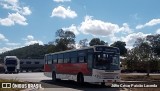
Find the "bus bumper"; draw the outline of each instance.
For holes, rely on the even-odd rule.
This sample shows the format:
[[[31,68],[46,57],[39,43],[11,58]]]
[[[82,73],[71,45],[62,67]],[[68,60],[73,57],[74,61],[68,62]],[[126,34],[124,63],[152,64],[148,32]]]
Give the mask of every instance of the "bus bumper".
[[[87,78],[86,76],[84,80],[87,82],[95,84],[102,84],[107,86],[111,86],[112,84],[116,82],[120,82],[121,80],[116,78],[114,79],[103,79],[92,76],[88,76]]]

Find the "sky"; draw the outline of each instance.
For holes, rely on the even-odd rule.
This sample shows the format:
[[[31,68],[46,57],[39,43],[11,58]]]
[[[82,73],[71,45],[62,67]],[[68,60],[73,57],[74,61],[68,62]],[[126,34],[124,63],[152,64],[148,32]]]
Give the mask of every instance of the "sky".
[[[160,34],[160,0],[0,0],[0,53],[22,47],[38,43],[41,45],[47,44],[49,42],[55,40],[55,33],[58,29],[62,29],[65,31],[69,30],[75,33],[76,37],[76,44],[78,44],[80,40],[87,38],[89,42],[93,38],[99,38],[109,44],[115,43],[113,42],[117,41],[122,41],[126,42],[126,48],[132,48],[136,38],[140,37],[144,37],[151,34]]]

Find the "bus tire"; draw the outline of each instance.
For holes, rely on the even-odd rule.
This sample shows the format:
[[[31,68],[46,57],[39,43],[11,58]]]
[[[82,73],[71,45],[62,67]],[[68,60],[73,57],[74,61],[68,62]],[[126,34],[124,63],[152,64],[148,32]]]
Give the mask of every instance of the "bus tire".
[[[101,82],[101,86],[105,86],[105,82]]]
[[[81,84],[85,83],[84,82],[84,77],[82,73],[79,73],[77,76],[77,82]]]
[[[19,73],[19,69],[17,69],[16,73],[18,74]]]
[[[52,72],[52,81],[55,82],[56,82],[57,78],[56,80],[56,73],[54,72]]]

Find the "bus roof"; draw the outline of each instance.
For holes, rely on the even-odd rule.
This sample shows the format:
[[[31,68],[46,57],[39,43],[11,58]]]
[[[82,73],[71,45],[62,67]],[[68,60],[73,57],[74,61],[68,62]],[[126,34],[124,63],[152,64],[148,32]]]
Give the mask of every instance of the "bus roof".
[[[69,50],[57,52],[47,54],[45,55],[57,54],[67,52],[77,51],[81,50],[94,48],[97,47],[103,47],[114,48],[119,49],[117,47],[113,47],[105,45],[93,45],[95,46],[83,47],[85,48],[75,49]]]
[[[5,58],[17,58],[17,56],[5,56]]]
[[[16,57],[18,56],[5,56],[4,58],[4,62],[9,59],[13,59],[18,61],[19,62],[21,61]]]

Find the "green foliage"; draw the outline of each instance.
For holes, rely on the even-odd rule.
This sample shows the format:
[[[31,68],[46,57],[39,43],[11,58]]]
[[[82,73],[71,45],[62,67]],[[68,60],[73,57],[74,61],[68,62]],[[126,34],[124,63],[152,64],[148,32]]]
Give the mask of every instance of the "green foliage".
[[[160,70],[160,63],[159,56],[158,58],[160,51],[159,53],[160,45],[160,36],[159,34],[157,35],[149,35],[144,38],[137,38],[137,39],[134,45],[134,48],[128,52],[126,61],[127,69],[133,71],[135,70],[141,72],[141,71],[146,72],[147,72],[148,77],[149,75],[150,70],[152,72],[156,72]]]
[[[152,47],[152,51],[157,55],[159,56],[160,54],[160,34],[155,34],[157,35],[148,35],[146,38],[146,40],[150,42],[150,46]]]
[[[70,49],[73,49],[74,48],[75,40],[75,34],[73,32],[69,31],[64,31],[61,29],[59,29],[58,31],[57,29],[56,36],[57,37],[55,41],[56,45],[55,44],[56,51],[62,51]]]
[[[107,45],[107,43],[106,43],[102,40],[101,40],[98,38],[93,38],[89,43],[90,46],[99,45]]]
[[[56,37],[55,44],[52,42],[48,42],[50,43],[46,45],[42,45],[36,44],[27,46],[20,48],[5,52],[1,54],[0,53],[0,57],[3,59],[6,56],[16,56],[20,59],[26,59],[30,58],[35,59],[43,59],[45,54],[49,53],[53,53],[58,51],[62,51],[74,48],[73,46],[75,43],[75,34],[73,32],[69,31],[64,31],[62,29],[58,30],[57,29],[56,35],[57,39]]]
[[[47,52],[48,53],[54,53],[56,50],[56,46],[52,44],[45,45],[46,48],[44,48],[48,50],[46,50]]]
[[[149,42],[150,47],[152,48],[151,51],[155,53],[153,54],[157,54],[155,55],[160,56],[160,34],[155,34],[157,35],[149,35],[144,38],[137,38],[136,43],[135,41],[134,47],[137,47],[141,45],[139,44],[142,44],[144,42]]]
[[[87,41],[88,43],[88,39],[83,39],[79,41],[80,48],[87,47],[88,45]]]
[[[133,71],[145,72],[149,72],[150,70],[149,60],[150,62],[149,58],[150,54],[150,47],[148,43],[144,41],[142,41],[138,39],[139,43],[137,42],[136,46],[132,50],[128,51],[127,57],[126,62],[127,60],[127,66],[128,70]]]
[[[117,41],[112,44],[111,45],[111,46],[116,47],[118,47],[120,51],[120,55],[125,55],[127,53],[127,49],[125,48],[126,44],[126,43],[121,41]]]
[[[21,59],[34,58],[38,59],[36,58],[40,59],[44,58],[44,54],[46,54],[48,49],[47,50],[48,46],[49,45],[46,45],[42,46],[44,45],[35,44],[33,45],[31,45],[20,48],[13,50],[2,53],[0,56],[3,58],[6,56],[10,56],[8,55],[13,56],[14,56],[14,55]]]

